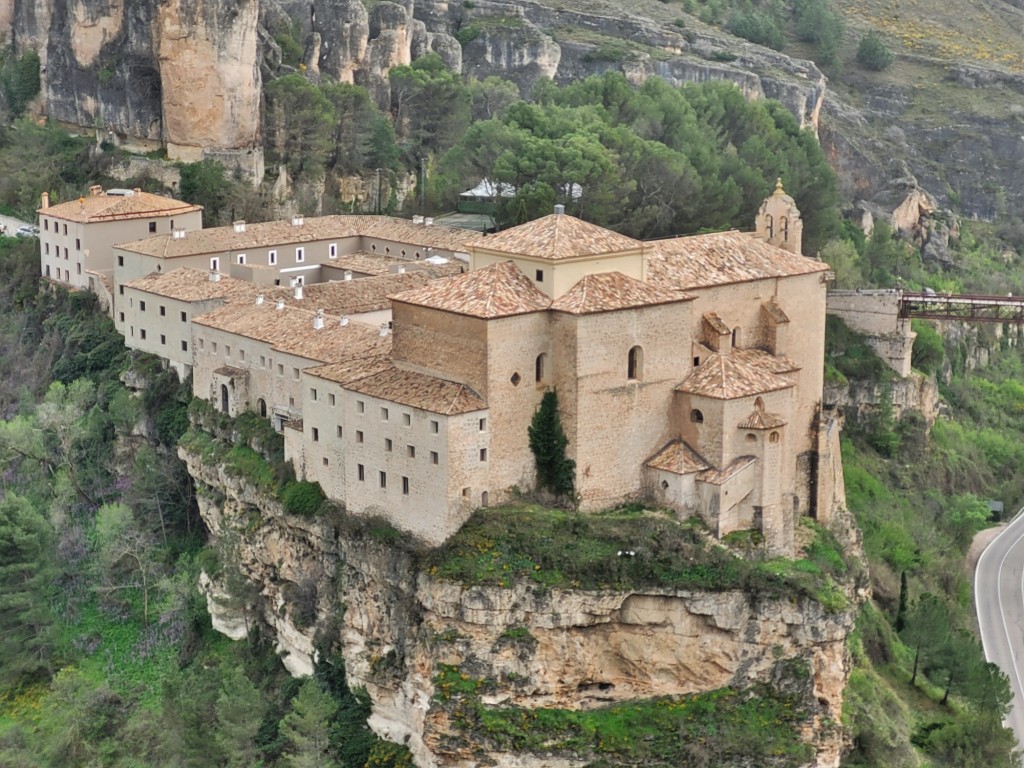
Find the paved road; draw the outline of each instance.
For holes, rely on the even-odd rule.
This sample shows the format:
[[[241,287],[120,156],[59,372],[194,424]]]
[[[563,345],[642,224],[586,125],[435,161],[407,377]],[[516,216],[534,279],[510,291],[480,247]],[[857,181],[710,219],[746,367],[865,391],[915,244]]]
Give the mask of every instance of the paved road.
[[[1012,708],[1006,719],[1006,724],[1014,730],[1019,744],[1024,744],[1024,623],[1024,514],[1019,514],[982,554],[977,565],[975,584],[975,600],[981,634],[986,658],[995,663],[1008,675],[1013,696]]]
[[[30,224],[30,222],[22,221],[8,216],[0,215],[0,224],[6,225],[6,236],[13,236],[19,227],[25,225]]]

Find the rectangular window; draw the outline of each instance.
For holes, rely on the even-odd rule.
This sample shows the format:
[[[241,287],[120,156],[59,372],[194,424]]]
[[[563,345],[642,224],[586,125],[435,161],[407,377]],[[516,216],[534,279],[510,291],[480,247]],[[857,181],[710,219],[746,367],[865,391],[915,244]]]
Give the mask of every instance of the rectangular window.
[[[356,434],[356,443],[360,443],[359,444],[363,443],[364,439],[364,433],[361,431],[357,431]]]
[[[242,253],[237,255],[237,264],[241,265],[245,265],[246,263],[246,254]]]
[[[365,481],[365,470],[364,465],[358,463],[357,468],[357,476],[359,481]]]
[[[402,491],[403,495],[409,495],[409,489],[410,487],[409,478],[403,475],[402,480]]]
[[[199,338],[199,349],[201,350],[205,350],[205,339],[203,338]]]
[[[143,340],[147,339],[146,338],[146,330],[144,329],[140,329],[140,338]]]
[[[262,355],[260,357],[260,367],[265,369],[266,365],[266,357]]]
[[[544,271],[539,269],[535,271],[535,282],[543,282],[544,278]]]
[[[164,305],[160,305],[159,308],[159,315],[162,317],[166,316],[166,308]]]
[[[215,272],[219,270],[219,257],[214,257],[210,259],[210,270]]]
[[[389,438],[385,438],[385,452],[392,452],[393,448],[393,441]]]
[[[329,405],[333,407],[334,406],[336,405],[336,401],[335,394],[331,393],[329,393],[328,398]]]
[[[215,355],[218,351],[218,343],[214,341],[214,342],[211,343],[211,353]]]
[[[119,295],[124,295],[124,286],[119,286]]]
[[[81,273],[82,275],[82,267],[81,263],[76,263],[76,273],[80,275]]]
[[[482,447],[479,451],[480,462],[487,462],[487,449]]]
[[[439,464],[439,454],[435,451],[430,451],[430,458],[431,464],[435,465]]]
[[[81,249],[80,239],[76,238],[76,250],[80,251]]]
[[[295,259],[298,264],[304,262],[304,247],[297,247],[295,253]]]
[[[322,460],[322,465],[326,467],[327,466],[329,466],[329,461],[328,457],[323,457]]]
[[[188,351],[188,342],[184,340],[180,341],[181,351],[186,352]]]
[[[157,229],[157,224],[155,221],[152,221],[148,222],[148,229],[149,233],[156,233]]]
[[[49,255],[50,251],[50,244],[45,242],[44,246],[44,250],[46,255]]]
[[[268,253],[268,265],[273,266],[277,264],[277,250],[269,250]]]
[[[283,376],[284,374],[284,368],[283,364],[278,364],[277,367],[277,375],[279,376]]]
[[[341,425],[337,425],[336,430],[336,435],[339,439],[343,438],[343,428]]]
[[[66,235],[68,234],[68,228],[66,223],[64,223],[63,226],[63,234]]]
[[[140,300],[140,305],[139,305],[141,313],[146,311],[146,303],[144,300]]]
[[[319,429],[313,426],[312,431],[312,438],[313,442],[319,442]]]
[[[387,421],[389,420],[389,409],[383,406],[380,410],[382,420]]]
[[[224,347],[225,353],[225,357],[230,359],[231,355],[231,349],[230,345],[225,345]]]
[[[44,225],[44,230],[48,231],[49,230],[48,223],[49,223],[48,220],[44,219],[43,221]]]
[[[385,489],[387,488],[387,475],[385,471],[379,471],[379,482],[380,488]]]
[[[123,312],[119,312],[119,322],[122,323],[125,321],[125,316]]]
[[[297,381],[299,380],[300,376],[300,369],[298,368],[293,368],[293,379]]]
[[[411,414],[407,413],[403,414],[403,425],[406,426],[411,426]]]
[[[364,401],[356,401],[356,411],[361,414],[364,413],[365,405]]]
[[[332,242],[329,246],[329,258],[337,258],[337,244]]]
[[[239,358],[241,361],[245,361],[246,357],[246,351],[243,349],[239,349]]]
[[[160,341],[161,345],[166,345],[166,335],[162,334],[160,336]]]
[[[439,422],[436,420],[430,420],[430,428],[431,432],[435,434],[439,432]]]
[[[185,322],[187,322],[187,314],[185,311],[181,311],[180,314],[180,321],[184,323]]]
[[[124,259],[123,255],[119,255],[117,258],[117,264],[120,268],[124,266]]]
[[[487,422],[486,418],[482,418],[480,419],[479,420],[479,431],[483,432],[486,431]]]
[[[311,400],[316,401],[318,396],[317,390],[314,388],[310,388],[310,394]]]
[[[415,458],[416,454],[416,449],[414,445],[407,445],[407,454],[409,458]]]

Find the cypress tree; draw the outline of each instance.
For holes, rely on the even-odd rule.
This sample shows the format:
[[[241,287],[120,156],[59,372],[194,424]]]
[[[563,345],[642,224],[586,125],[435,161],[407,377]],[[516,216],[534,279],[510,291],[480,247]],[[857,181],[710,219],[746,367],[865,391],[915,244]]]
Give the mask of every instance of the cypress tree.
[[[567,438],[562,427],[558,409],[557,395],[552,389],[545,393],[528,429],[529,444],[535,459],[539,487],[546,489],[559,496],[566,495],[571,496],[574,488],[575,462],[566,456]]]

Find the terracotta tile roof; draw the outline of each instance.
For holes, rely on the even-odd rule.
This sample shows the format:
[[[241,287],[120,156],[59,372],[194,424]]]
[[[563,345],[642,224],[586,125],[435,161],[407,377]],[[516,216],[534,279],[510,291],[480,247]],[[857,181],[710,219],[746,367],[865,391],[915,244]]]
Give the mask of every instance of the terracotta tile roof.
[[[479,237],[469,243],[470,247],[504,254],[528,256],[556,260],[635,250],[644,247],[641,242],[566,214],[552,214],[542,218],[508,229],[493,235]]]
[[[774,355],[759,349],[732,349],[730,355],[751,365],[765,368],[773,373],[783,375],[798,371],[802,368],[795,362],[783,355]]]
[[[774,299],[770,301],[762,303],[761,308],[767,318],[776,324],[784,324],[789,322],[789,318],[776,301]]]
[[[649,282],[671,289],[686,290],[738,282],[828,271],[828,265],[816,260],[794,254],[769,244],[752,233],[724,232],[675,238],[648,243],[646,251],[646,275]]]
[[[676,387],[676,391],[725,400],[739,398],[795,386],[793,382],[777,374],[760,359],[732,354],[724,355],[715,353],[695,369]],[[761,353],[767,357],[772,356]]]
[[[358,251],[351,253],[339,254],[336,260],[330,260],[329,266],[339,269],[351,271],[368,275],[380,275],[389,273],[392,267],[410,264],[409,260],[365,251]]]
[[[423,287],[435,279],[435,274],[427,270],[419,270],[402,274],[387,274],[344,281],[308,284],[303,287],[303,298],[299,300],[294,299],[293,291],[287,290],[286,304],[307,309],[322,309],[334,315],[349,315],[386,309],[391,307],[389,296],[398,292]]]
[[[454,415],[486,409],[486,404],[475,391],[464,385],[423,374],[391,367],[383,371],[344,384],[346,389],[404,405],[444,415]]]
[[[695,297],[648,284],[618,272],[587,274],[568,291],[552,303],[551,309],[577,315],[618,310],[636,307],[691,300]]]
[[[512,261],[498,263],[457,276],[434,281],[421,289],[393,295],[392,300],[400,302],[433,308],[464,315],[490,319],[545,310],[551,305],[551,300],[526,277]]]
[[[706,470],[700,473],[697,477],[698,481],[714,485],[722,485],[737,475],[743,470],[755,463],[758,460],[752,456],[743,456],[735,459],[726,467],[722,469],[712,468]]]
[[[709,326],[711,330],[720,335],[727,335],[731,334],[731,330],[728,327],[715,312],[710,312],[702,314],[702,321]]]
[[[275,303],[266,301],[262,304],[227,304],[195,318],[192,324],[219,330],[266,343],[274,350],[293,354],[307,359],[326,363],[390,353],[391,335],[381,337],[379,331],[354,322],[342,327],[338,316],[324,315],[324,328],[314,329],[314,311],[287,306],[277,310]]]
[[[219,298],[230,299],[251,299],[263,291],[261,287],[250,282],[223,276],[217,281],[210,281],[209,273],[189,268],[182,268],[163,273],[153,273],[124,283],[125,287],[132,288],[158,296],[190,302]]]
[[[479,233],[436,225],[414,225],[410,221],[393,217],[336,215],[321,217],[305,218],[302,225],[296,226],[289,220],[245,224],[244,231],[236,232],[233,225],[187,232],[183,238],[165,235],[119,244],[118,249],[161,258],[173,258],[225,252],[242,252],[255,248],[281,246],[336,239],[367,237],[389,240],[422,248],[425,259],[427,247],[466,252],[465,243],[476,237]]]
[[[379,373],[392,367],[392,361],[390,355],[384,354],[371,354],[371,355],[319,366],[307,368],[304,372],[321,379],[344,385],[365,377]]]
[[[779,415],[756,410],[738,424],[738,429],[767,430],[785,426],[787,422]]]
[[[111,195],[106,192],[96,195],[89,194],[78,199],[38,209],[39,214],[64,220],[85,223],[125,219],[178,215],[202,210],[202,206],[194,205],[175,199],[140,191],[133,191],[126,195]]]
[[[223,366],[214,370],[213,374],[229,377],[233,379],[244,378],[247,374],[247,370],[230,366]]]
[[[703,471],[711,466],[682,440],[672,440],[662,450],[646,461],[646,466],[657,469],[682,475]]]

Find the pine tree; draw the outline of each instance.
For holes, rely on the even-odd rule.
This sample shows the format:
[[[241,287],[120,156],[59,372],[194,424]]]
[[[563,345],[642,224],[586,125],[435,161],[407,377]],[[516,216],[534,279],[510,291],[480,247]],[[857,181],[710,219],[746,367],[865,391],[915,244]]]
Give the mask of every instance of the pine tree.
[[[308,679],[302,686],[292,702],[292,711],[281,720],[281,732],[288,744],[285,761],[290,768],[332,768],[338,764],[329,758],[331,721],[339,707],[330,695],[323,690],[315,679]]]
[[[214,738],[227,757],[226,768],[250,768],[259,764],[259,749],[256,742],[263,716],[264,707],[259,692],[246,676],[240,665],[225,670],[221,682],[221,690],[216,702],[215,711],[218,725]]]
[[[530,447],[535,459],[539,487],[546,489],[559,496],[566,495],[571,496],[574,490],[575,462],[566,456],[567,438],[562,427],[558,409],[557,394],[552,390],[548,390],[545,394],[528,430]]]

